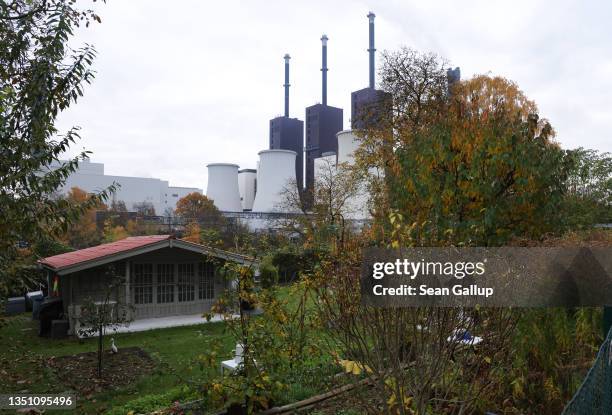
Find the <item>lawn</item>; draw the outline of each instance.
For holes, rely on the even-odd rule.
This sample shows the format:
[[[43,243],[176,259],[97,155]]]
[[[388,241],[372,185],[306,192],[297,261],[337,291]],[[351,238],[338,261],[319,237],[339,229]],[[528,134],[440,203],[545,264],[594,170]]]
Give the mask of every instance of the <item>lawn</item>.
[[[215,339],[221,341],[225,358],[230,358],[234,343],[229,334],[225,332],[225,323],[207,323],[202,325],[153,330],[145,332],[120,334],[114,335],[118,348],[139,347],[148,352],[157,364],[153,372],[130,385],[85,396],[78,396],[77,410],[64,412],[86,414],[101,413],[124,404],[129,401],[149,395],[159,395],[171,390],[175,390],[185,383],[185,379],[201,379],[206,375],[193,363],[197,356],[209,347],[211,341]],[[37,337],[37,322],[32,321],[29,313],[9,318],[6,325],[0,329],[0,390],[4,393],[12,392],[35,393],[59,393],[67,390],[47,364],[48,358],[95,351],[97,346],[96,339],[80,340],[73,338],[58,340]],[[63,412],[53,411],[58,414]]]

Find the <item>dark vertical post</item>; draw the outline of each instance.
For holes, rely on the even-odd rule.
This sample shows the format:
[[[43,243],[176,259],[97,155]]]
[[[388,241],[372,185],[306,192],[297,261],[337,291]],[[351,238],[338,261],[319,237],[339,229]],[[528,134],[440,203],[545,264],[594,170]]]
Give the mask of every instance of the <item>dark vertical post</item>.
[[[289,86],[290,88],[289,79],[289,64],[290,56],[291,55],[287,54],[284,56],[285,66],[285,82],[283,86],[284,86],[285,98],[284,111],[284,115],[285,117],[289,117]]]
[[[375,88],[375,54],[376,48],[375,50],[374,25],[374,21],[375,15],[372,11],[367,16],[369,20],[369,50],[368,48],[369,56],[369,88]]]
[[[605,340],[611,327],[612,327],[612,306],[603,306],[603,317],[602,321],[603,325],[602,327],[603,331],[603,336],[604,340]]]
[[[321,67],[322,75],[322,102],[323,106],[327,106],[327,70],[328,72],[327,63],[327,44],[328,38],[324,33],[321,39],[322,43],[322,69]]]

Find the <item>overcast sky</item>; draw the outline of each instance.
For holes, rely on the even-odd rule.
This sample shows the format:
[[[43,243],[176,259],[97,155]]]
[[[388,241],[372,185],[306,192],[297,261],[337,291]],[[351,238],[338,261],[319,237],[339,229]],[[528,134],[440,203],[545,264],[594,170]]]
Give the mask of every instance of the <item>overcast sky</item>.
[[[83,139],[72,148],[73,154],[84,148],[93,152],[92,161],[104,162],[107,174],[163,178],[173,185],[206,188],[206,163],[233,162],[244,168],[255,168],[258,151],[268,148],[269,119],[283,113],[283,54],[291,53],[291,116],[304,119],[305,107],[320,101],[320,37],[324,32],[328,37],[328,104],[344,108],[344,126],[349,127],[350,92],[367,86],[368,10],[376,13],[376,46],[379,52],[405,46],[439,54],[461,69],[463,79],[482,73],[504,76],[517,82],[521,89],[538,104],[541,115],[548,118],[556,129],[558,140],[564,148],[586,147],[612,152],[612,3],[604,1],[504,1],[470,1],[459,4],[455,1],[236,1],[181,1],[110,0],[96,8],[103,21],[77,33],[77,42],[93,43],[99,53],[94,65],[97,74],[94,83],[85,89],[85,97],[60,117],[59,127],[81,126]]]

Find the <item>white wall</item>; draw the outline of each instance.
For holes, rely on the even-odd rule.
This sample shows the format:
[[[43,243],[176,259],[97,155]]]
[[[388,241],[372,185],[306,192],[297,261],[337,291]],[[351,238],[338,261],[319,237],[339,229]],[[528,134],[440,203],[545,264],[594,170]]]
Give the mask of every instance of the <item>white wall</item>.
[[[368,207],[370,201],[370,197],[367,191],[366,182],[360,182],[357,186],[355,194],[346,201],[345,212],[344,211],[345,218],[361,220],[370,218]],[[361,140],[355,134],[352,130],[344,130],[336,134],[338,142],[338,156],[337,160],[339,169],[344,168],[348,165],[353,165],[355,162],[354,152],[359,148]],[[377,172],[373,169],[370,169],[369,174],[374,174]]]
[[[252,209],[256,212],[269,212],[280,211],[286,208],[283,204],[284,194],[290,185],[297,192],[296,185],[295,164],[296,152],[288,150],[263,150],[258,153],[260,157],[257,173],[257,191]]]
[[[180,187],[170,187],[168,181],[155,178],[148,178],[105,175],[103,163],[94,163],[86,161],[80,163],[77,171],[70,175],[67,179],[64,186],[60,189],[60,194],[67,194],[72,187],[77,187],[89,193],[98,192],[106,188],[115,182],[121,185],[116,192],[107,202],[108,205],[112,200],[119,201],[124,201],[128,210],[132,210],[135,203],[148,202],[153,204],[157,215],[164,215],[168,208],[174,210],[179,199],[188,194],[194,192],[203,193],[203,189]],[[53,163],[50,168],[57,168],[57,163]]]
[[[250,169],[246,169],[244,170],[240,170],[238,176],[239,191],[243,209],[250,210],[252,209],[255,197],[256,189],[256,183],[257,171]]]
[[[241,212],[243,208],[241,202],[238,181],[238,173],[239,165],[228,163],[212,163],[207,165],[208,171],[208,182],[206,195],[220,211],[233,212]]]

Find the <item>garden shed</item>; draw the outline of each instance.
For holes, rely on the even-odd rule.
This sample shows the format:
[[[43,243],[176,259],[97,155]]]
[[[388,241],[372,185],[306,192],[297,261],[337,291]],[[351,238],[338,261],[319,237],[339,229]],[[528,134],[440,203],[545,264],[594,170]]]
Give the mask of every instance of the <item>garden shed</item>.
[[[109,298],[118,305],[130,305],[133,321],[162,317],[199,314],[208,311],[225,288],[226,283],[217,270],[226,260],[248,265],[253,261],[246,256],[178,239],[168,235],[132,236],[118,241],[45,258],[38,262],[46,270],[49,287],[49,296],[62,297],[64,312],[70,322],[70,333],[76,333],[81,305],[88,301],[104,301],[108,293],[108,288],[112,280],[119,281]]]

